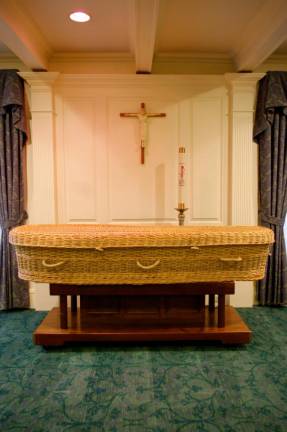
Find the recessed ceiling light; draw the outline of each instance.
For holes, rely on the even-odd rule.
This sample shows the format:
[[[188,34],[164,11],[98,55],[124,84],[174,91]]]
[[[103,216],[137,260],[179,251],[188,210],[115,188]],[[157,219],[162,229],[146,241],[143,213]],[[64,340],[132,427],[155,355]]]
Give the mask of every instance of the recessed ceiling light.
[[[86,22],[90,20],[90,16],[86,13],[81,11],[77,11],[70,14],[69,16],[72,21],[79,22]]]

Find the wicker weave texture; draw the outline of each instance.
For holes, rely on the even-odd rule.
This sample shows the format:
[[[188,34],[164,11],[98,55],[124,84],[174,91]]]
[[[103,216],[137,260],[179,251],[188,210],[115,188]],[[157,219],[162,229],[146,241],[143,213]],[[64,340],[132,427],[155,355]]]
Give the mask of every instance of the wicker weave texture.
[[[261,245],[221,245],[223,246],[144,248],[113,248],[104,250],[57,248],[43,248],[24,246],[16,246],[19,269],[19,276],[23,279],[38,282],[80,284],[158,284],[209,281],[248,280],[255,280],[263,278],[269,246],[264,244]]]
[[[182,227],[167,225],[74,225],[67,224],[65,225],[29,225],[17,227],[10,232],[10,242],[15,245],[32,246],[52,248],[117,248],[146,247],[173,247],[241,244],[242,245],[269,244],[273,242],[273,234],[272,230],[262,227],[254,226],[222,226],[218,227],[210,226],[186,226]]]

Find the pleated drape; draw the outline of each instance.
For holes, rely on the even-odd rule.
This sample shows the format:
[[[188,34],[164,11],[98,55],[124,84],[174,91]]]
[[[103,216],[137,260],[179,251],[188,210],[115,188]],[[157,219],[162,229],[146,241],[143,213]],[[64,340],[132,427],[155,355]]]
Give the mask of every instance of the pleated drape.
[[[24,95],[24,88],[23,81],[14,70],[1,70],[0,75],[0,188],[0,228],[1,232],[0,243],[0,309],[3,310],[17,308],[25,308],[29,307],[29,303],[28,284],[18,278],[17,271],[17,262],[13,246],[10,245],[8,238],[10,229],[23,223],[27,217],[24,200],[24,176],[23,151],[27,136],[26,129]]]
[[[287,267],[285,241],[283,229],[287,210],[287,72],[269,72],[259,83],[254,131],[254,140],[259,144],[259,220],[261,225],[271,228],[274,232],[275,238],[275,243],[268,261],[265,278],[257,283],[257,297],[260,305],[285,305],[287,301]]]

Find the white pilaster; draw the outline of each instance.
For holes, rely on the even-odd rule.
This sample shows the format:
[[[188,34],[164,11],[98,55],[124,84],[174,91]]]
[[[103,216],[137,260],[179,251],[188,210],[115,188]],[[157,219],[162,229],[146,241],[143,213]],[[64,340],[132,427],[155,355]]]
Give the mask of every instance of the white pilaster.
[[[51,224],[56,222],[55,176],[54,155],[54,117],[53,85],[59,74],[48,72],[22,72],[18,74],[26,81],[29,86],[30,92],[30,108],[32,120],[31,125],[31,143],[28,147],[27,152],[27,172],[28,194],[28,203],[27,207],[30,224]],[[31,307],[41,310],[47,309],[55,305],[55,298],[49,296],[47,284],[37,284],[31,283],[30,294]]]
[[[230,170],[229,178],[230,184],[230,191],[229,223],[233,225],[257,225],[258,201],[258,190],[257,181],[258,177],[257,146],[253,141],[252,136],[256,95],[256,87],[258,80],[265,74],[245,73],[243,74],[227,74],[225,75],[229,91],[229,122],[230,158],[229,162]],[[230,298],[232,305],[240,307],[251,307],[254,303],[254,282],[236,282],[236,294]]]

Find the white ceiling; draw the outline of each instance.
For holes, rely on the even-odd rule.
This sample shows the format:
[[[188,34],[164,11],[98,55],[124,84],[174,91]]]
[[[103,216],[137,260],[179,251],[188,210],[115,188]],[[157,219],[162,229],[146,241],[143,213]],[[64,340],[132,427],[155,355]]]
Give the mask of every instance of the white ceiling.
[[[129,51],[129,0],[86,0],[82,1],[72,0],[18,0],[18,3],[25,8],[27,15],[35,22],[54,52],[60,52],[83,51],[88,52],[94,51],[107,52],[122,52]],[[84,24],[72,22],[69,18],[69,14],[78,9],[86,11],[91,15],[91,20]]]
[[[151,72],[155,56],[167,54],[171,57],[181,54],[198,54],[207,56],[224,55],[234,63],[235,70],[254,70],[273,53],[287,54],[287,0],[47,0],[0,0],[0,56],[12,52],[30,69],[49,69],[49,59],[56,55],[66,56],[70,53],[101,53],[107,55],[118,53],[129,54],[134,59],[135,71]],[[91,16],[90,22],[83,24],[71,22],[68,18],[69,14],[78,9],[88,12]]]
[[[159,22],[156,43],[156,51],[162,52],[171,51],[206,52],[224,53],[228,54],[231,53],[236,41],[240,36],[246,25],[254,16],[259,7],[265,2],[261,0],[204,0],[200,1],[196,0],[168,0],[163,2],[159,16]]]

